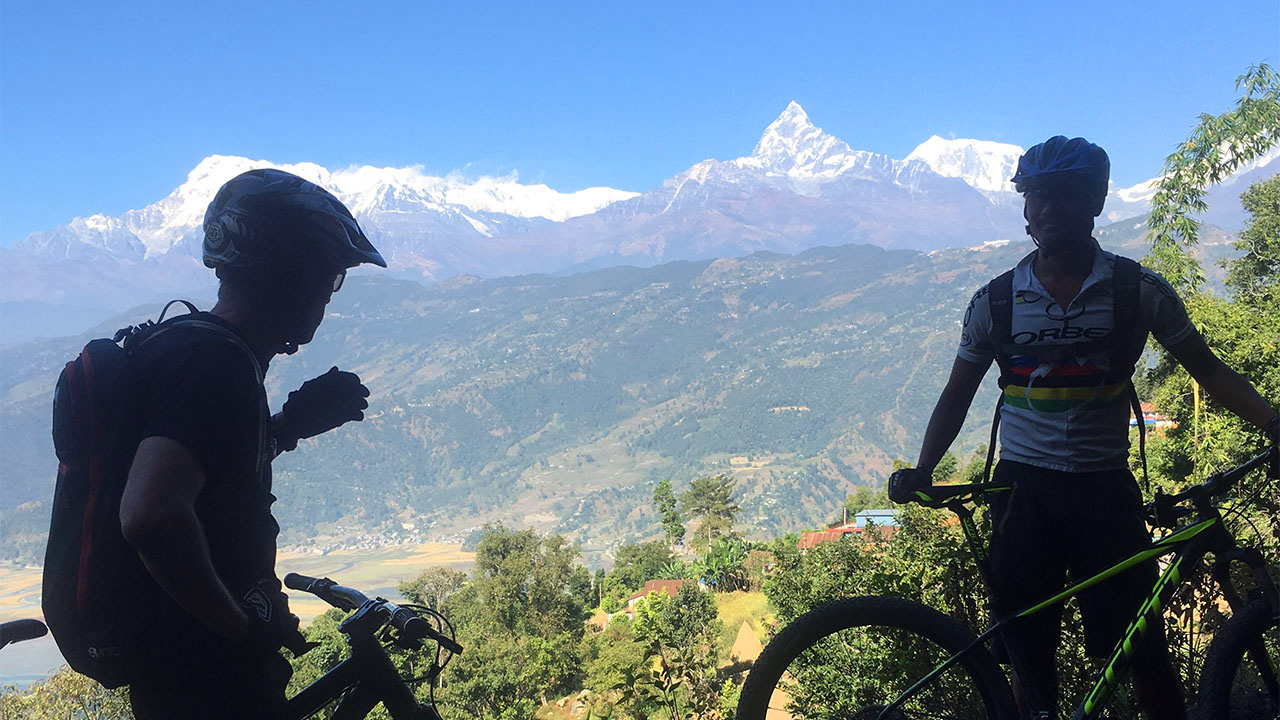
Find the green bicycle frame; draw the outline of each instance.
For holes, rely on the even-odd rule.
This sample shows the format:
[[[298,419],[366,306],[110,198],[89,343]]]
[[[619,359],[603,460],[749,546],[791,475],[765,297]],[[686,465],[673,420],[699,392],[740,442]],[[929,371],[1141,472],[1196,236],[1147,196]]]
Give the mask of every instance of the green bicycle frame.
[[[1082,581],[1077,582],[1054,596],[997,621],[968,646],[949,658],[906,690],[882,711],[881,718],[887,715],[974,649],[981,646],[1005,628],[1012,619],[1029,616],[1054,606],[1104,581],[1153,558],[1171,553],[1176,554],[1161,574],[1095,681],[1094,685],[1074,714],[1071,720],[1086,720],[1096,717],[1116,688],[1129,666],[1133,654],[1154,624],[1161,622],[1162,610],[1178,586],[1190,573],[1184,570],[1196,568],[1207,551],[1224,545],[1234,546],[1234,540],[1222,525],[1221,516],[1202,519],[1155,541],[1151,546]],[[987,558],[969,509],[958,503],[949,508],[959,515],[962,529],[979,565],[983,580],[989,587]]]

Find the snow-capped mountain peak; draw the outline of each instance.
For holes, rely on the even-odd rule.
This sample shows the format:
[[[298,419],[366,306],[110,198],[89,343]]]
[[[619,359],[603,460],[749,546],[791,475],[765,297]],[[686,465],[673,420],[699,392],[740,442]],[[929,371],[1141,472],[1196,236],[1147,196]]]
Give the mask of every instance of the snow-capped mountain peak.
[[[1014,192],[1014,187],[1010,181],[1017,166],[1017,160],[1025,151],[1019,146],[997,142],[968,139],[947,139],[934,135],[914,149],[906,158],[906,162],[921,161],[939,175],[961,179],[974,188],[990,192]]]
[[[755,167],[801,179],[830,179],[856,168],[873,166],[882,171],[895,163],[891,159],[864,151],[855,151],[845,142],[813,125],[804,109],[793,100],[765,130],[750,156],[733,161],[739,167]]]
[[[632,197],[637,194],[600,186],[563,194],[542,184],[522,185],[514,173],[506,177],[469,179],[455,173],[442,178],[426,174],[421,166],[395,168],[355,167],[332,171],[314,163],[284,164],[236,156],[210,155],[189,172],[186,181],[166,197],[143,208],[113,218],[100,215],[72,220],[70,233],[57,234],[58,240],[46,233],[35,233],[24,243],[63,255],[70,249],[60,249],[57,244],[78,241],[97,247],[130,246],[124,239],[129,239],[134,249],[148,257],[166,254],[186,237],[198,236],[208,204],[222,185],[235,176],[254,168],[275,168],[295,174],[331,190],[362,220],[383,213],[429,212],[445,214],[462,214],[473,227],[485,224],[467,214],[476,212],[505,214],[517,218],[543,218],[557,222],[596,211],[612,203]]]

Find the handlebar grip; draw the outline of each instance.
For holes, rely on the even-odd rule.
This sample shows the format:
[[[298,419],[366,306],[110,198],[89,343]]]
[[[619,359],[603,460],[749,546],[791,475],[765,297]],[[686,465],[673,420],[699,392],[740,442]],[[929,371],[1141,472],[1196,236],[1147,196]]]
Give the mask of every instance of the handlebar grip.
[[[297,573],[288,573],[283,579],[283,583],[287,588],[300,591],[310,591],[312,586],[319,581],[317,578],[301,575]]]
[[[39,638],[47,634],[48,630],[44,623],[35,619],[21,619],[0,624],[0,647],[13,643]]]
[[[333,581],[327,578],[315,578],[294,573],[288,573],[283,580],[285,586],[291,589],[309,592],[321,598],[334,607],[349,611],[357,609],[369,601],[368,597],[356,590],[338,585]]]

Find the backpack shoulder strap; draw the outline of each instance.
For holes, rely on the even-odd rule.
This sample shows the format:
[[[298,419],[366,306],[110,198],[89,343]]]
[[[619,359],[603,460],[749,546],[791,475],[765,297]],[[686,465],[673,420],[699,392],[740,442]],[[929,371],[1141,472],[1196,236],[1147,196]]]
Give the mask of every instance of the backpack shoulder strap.
[[[988,285],[988,300],[992,326],[992,338],[996,352],[996,361],[1000,371],[998,384],[1002,391],[998,398],[992,421],[984,474],[984,482],[990,480],[995,458],[995,449],[998,438],[1001,410],[1003,403],[1003,390],[1009,382],[1008,372],[1012,362],[1007,349],[1012,343],[1012,323],[1013,281],[1015,269],[1010,269],[993,279]]]
[[[154,325],[137,344],[138,348],[162,334],[180,329],[195,329],[227,341],[239,349],[252,365],[257,383],[262,386],[264,379],[264,371],[256,355],[241,338],[229,329],[217,323],[201,319],[195,314],[200,311],[188,301],[176,300],[167,304],[162,312],[161,317],[174,302],[181,302],[190,310],[189,314],[172,318],[168,321]],[[264,416],[260,418],[258,433],[258,456],[260,460],[258,468],[259,480],[267,476],[262,462],[267,448],[270,422],[269,411],[264,411]]]
[[[251,361],[258,383],[262,383],[264,379],[264,373],[257,357],[242,339],[232,331],[219,324],[199,319],[188,319],[184,317],[181,321],[172,325],[169,329],[180,327],[196,328],[219,335],[233,344]],[[164,329],[158,329],[152,336],[158,335]]]
[[[1113,315],[1113,334],[1115,341],[1112,347],[1111,368],[1134,368],[1145,346],[1146,332],[1137,321],[1140,298],[1141,265],[1130,258],[1116,255],[1112,279]],[[1137,428],[1144,490],[1150,488],[1145,453],[1145,422],[1136,388],[1130,379],[1128,391],[1128,397]]]
[[[1135,260],[1116,255],[1112,279],[1113,310],[1115,323],[1113,327],[1115,331],[1132,331],[1138,328],[1137,320],[1140,297],[1140,286],[1141,266]],[[1122,341],[1121,345],[1128,345]]]
[[[256,355],[238,335],[220,324],[201,319],[196,314],[200,312],[194,305],[184,300],[175,300],[167,303],[161,314],[161,320],[137,343],[139,347],[159,336],[177,329],[193,328],[221,337],[234,345],[250,360],[259,384],[264,381],[264,372]],[[172,318],[165,322],[163,318],[169,307],[179,302],[186,306],[191,313]]]
[[[1010,356],[1006,348],[1012,344],[1012,314],[1014,269],[1010,269],[992,280],[988,286],[988,300],[992,324],[992,337],[996,350],[996,360],[1001,372],[999,384],[1003,389],[1007,383],[1007,372],[1010,362]]]

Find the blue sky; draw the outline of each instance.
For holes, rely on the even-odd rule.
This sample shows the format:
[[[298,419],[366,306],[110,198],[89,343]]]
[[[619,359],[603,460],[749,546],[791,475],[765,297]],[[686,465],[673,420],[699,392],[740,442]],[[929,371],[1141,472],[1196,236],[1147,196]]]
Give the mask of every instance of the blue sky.
[[[1111,2],[555,3],[114,2],[0,0],[0,246],[82,215],[119,213],[163,198],[207,154],[235,154],[281,162],[313,161],[329,167],[422,165],[430,173],[508,174],[566,191],[600,184],[642,192],[705,157],[730,158],[749,153],[763,128],[794,98],[816,124],[859,148],[902,157],[932,133],[1031,145],[1053,134],[1083,135],[1109,149],[1117,182],[1124,186],[1149,178],[1202,112],[1223,112],[1234,101],[1233,79],[1254,62],[1280,60],[1280,5],[1273,0],[1230,2]]]

